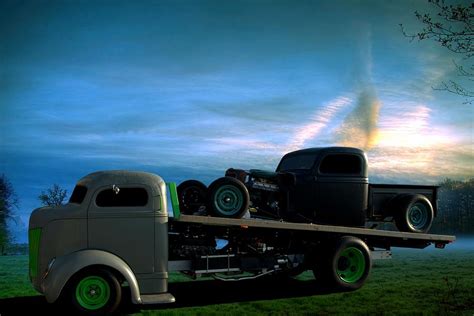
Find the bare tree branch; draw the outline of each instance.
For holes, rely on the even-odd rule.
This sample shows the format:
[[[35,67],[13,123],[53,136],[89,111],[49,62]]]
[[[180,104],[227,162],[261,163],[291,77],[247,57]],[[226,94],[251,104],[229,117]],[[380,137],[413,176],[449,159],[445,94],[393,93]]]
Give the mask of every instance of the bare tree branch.
[[[42,191],[38,198],[45,206],[58,206],[63,204],[67,194],[67,190],[62,189],[59,185],[55,184],[53,186],[45,191]]]
[[[461,55],[463,60],[467,61],[474,56],[474,3],[466,4],[447,5],[444,0],[428,0],[438,12],[436,14],[415,12],[416,19],[423,24],[423,28],[417,33],[411,33],[407,32],[401,23],[400,26],[402,33],[412,41],[416,39],[420,41],[425,40],[431,40],[438,43],[443,47],[454,53]],[[449,81],[440,83],[440,86],[432,89],[445,91],[462,96],[466,98],[466,103],[474,103],[474,92],[471,87],[467,87],[450,79]],[[454,61],[455,67],[459,76],[469,81],[474,81],[474,65],[469,66],[470,70],[466,70],[462,65]]]

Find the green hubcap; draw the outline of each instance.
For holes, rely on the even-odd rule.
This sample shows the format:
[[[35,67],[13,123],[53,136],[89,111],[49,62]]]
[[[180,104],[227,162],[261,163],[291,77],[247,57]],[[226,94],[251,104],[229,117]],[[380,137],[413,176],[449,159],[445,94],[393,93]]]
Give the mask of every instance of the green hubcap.
[[[97,276],[88,276],[79,282],[76,288],[75,294],[77,302],[85,309],[92,310],[96,310],[104,307],[110,298],[110,289],[109,285],[106,280],[101,277]]]
[[[229,216],[235,215],[239,211],[243,204],[243,196],[239,189],[232,185],[224,185],[216,191],[215,196],[214,203],[216,208],[221,214]]]
[[[414,203],[416,204],[412,205],[408,212],[407,217],[408,215],[408,222],[412,227],[413,228],[419,230],[419,229],[423,229],[426,225],[428,221],[428,211],[426,206],[422,203]]]
[[[350,247],[343,250],[338,260],[337,273],[340,279],[348,283],[355,283],[360,280],[364,273],[366,266],[366,261],[364,255],[361,250],[355,247]]]

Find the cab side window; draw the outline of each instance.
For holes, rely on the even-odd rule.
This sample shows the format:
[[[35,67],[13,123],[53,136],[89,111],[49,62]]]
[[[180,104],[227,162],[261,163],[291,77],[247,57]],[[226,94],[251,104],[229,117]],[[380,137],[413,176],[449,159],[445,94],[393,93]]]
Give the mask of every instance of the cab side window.
[[[336,174],[355,175],[359,175],[362,170],[362,161],[360,157],[356,155],[342,154],[329,154],[323,158],[319,168],[319,172],[323,174]]]
[[[69,203],[81,204],[83,201],[87,193],[87,188],[84,186],[80,185],[76,185],[70,198]]]
[[[146,189],[142,188],[120,188],[118,191],[111,188],[102,191],[98,194],[95,201],[97,206],[102,207],[142,207],[147,205],[149,197]]]

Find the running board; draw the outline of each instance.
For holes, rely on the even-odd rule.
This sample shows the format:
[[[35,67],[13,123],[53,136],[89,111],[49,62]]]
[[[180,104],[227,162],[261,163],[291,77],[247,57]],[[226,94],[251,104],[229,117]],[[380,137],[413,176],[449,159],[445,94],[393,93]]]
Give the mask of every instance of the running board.
[[[372,250],[371,252],[371,256],[372,260],[377,260],[392,259],[392,252],[388,250]]]
[[[277,270],[268,270],[270,271],[263,272],[255,275],[244,277],[239,277],[235,278],[229,277],[221,277],[217,275],[214,274],[212,277],[215,279],[226,282],[232,281],[236,281],[251,280],[256,279],[263,276],[270,274],[276,271]]]
[[[174,296],[172,294],[168,293],[161,293],[159,294],[149,294],[141,295],[140,298],[141,304],[147,305],[150,304],[161,304],[174,303],[176,300]]]

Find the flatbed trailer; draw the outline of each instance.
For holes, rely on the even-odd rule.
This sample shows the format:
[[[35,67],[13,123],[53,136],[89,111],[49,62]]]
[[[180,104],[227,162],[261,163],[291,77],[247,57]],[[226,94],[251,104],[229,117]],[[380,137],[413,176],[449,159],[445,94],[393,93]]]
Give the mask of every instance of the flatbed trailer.
[[[393,247],[424,248],[432,244],[441,249],[455,240],[455,236],[389,231],[366,228],[288,222],[251,218],[224,218],[181,214],[175,183],[166,184],[158,175],[142,172],[120,171],[104,171],[91,174],[79,180],[68,204],[58,207],[45,207],[37,209],[30,216],[29,230],[30,278],[33,285],[50,303],[66,300],[82,313],[101,314],[113,312],[119,306],[122,296],[122,284],[128,284],[133,304],[152,304],[171,303],[176,300],[168,290],[169,272],[181,272],[193,278],[209,275],[224,281],[246,280],[272,274],[294,276],[306,270],[312,270],[317,281],[338,290],[356,290],[364,284],[371,269],[374,250],[389,251]]]
[[[182,214],[177,218],[170,217],[170,224],[177,223],[181,223],[191,225],[218,226],[223,227],[237,227],[241,229],[257,228],[314,233],[322,235],[327,234],[345,236],[355,236],[367,240],[373,247],[388,249],[392,247],[423,248],[433,244],[436,248],[443,248],[448,244],[456,240],[455,236],[448,235],[428,234],[414,233],[365,228],[325,225],[309,223],[295,223],[271,220],[253,219],[245,219],[223,218],[207,216],[187,215]]]
[[[329,271],[324,262],[331,254],[339,241],[345,239],[352,239],[360,241],[368,247],[371,259],[385,259],[391,257],[391,251],[392,247],[417,248],[421,249],[433,245],[437,248],[442,248],[455,240],[454,236],[389,231],[366,228],[335,226],[256,219],[244,219],[222,218],[207,216],[182,215],[170,219],[169,226],[170,242],[170,256],[168,266],[169,271],[185,272],[192,277],[211,275],[221,280],[237,280],[255,278],[268,274],[287,273],[291,275],[296,275],[308,269],[314,270],[316,276]],[[175,256],[172,249],[178,249],[181,245],[186,243],[195,245],[201,251],[190,254],[188,251],[185,256]],[[216,252],[211,240],[221,238],[234,241],[230,248]],[[248,247],[254,240],[258,240],[261,249],[265,247],[272,250],[267,256],[264,251],[249,251]],[[352,289],[359,288],[363,282],[353,284],[335,284],[342,289]],[[228,278],[215,275],[224,272],[237,274]],[[174,239],[173,235],[188,234],[187,238]],[[252,272],[252,276],[240,276],[239,273]],[[192,239],[201,241],[198,246]],[[296,243],[296,247],[286,246]],[[316,269],[322,269],[320,274]]]

